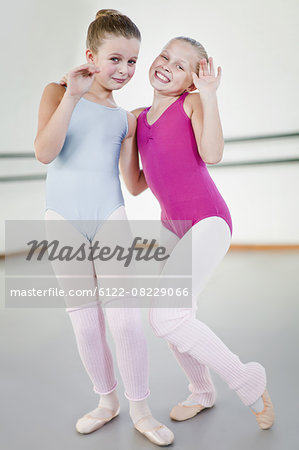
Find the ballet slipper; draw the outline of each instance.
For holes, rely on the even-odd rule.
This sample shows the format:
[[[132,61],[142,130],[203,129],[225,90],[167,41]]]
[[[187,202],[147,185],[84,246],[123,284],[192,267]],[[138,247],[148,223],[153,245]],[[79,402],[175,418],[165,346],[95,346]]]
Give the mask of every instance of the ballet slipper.
[[[177,405],[173,407],[170,413],[170,417],[172,420],[179,421],[184,421],[191,418],[195,416],[204,409],[209,408],[211,408],[199,404],[197,405],[185,405],[181,403],[178,403]],[[214,406],[213,404],[211,407]]]
[[[256,417],[257,422],[261,429],[266,430],[264,429],[268,429],[273,425],[275,416],[274,413],[274,408],[271,399],[267,390],[266,388],[263,394],[262,393],[262,397],[264,404],[264,409],[260,412],[256,412],[251,408],[250,408],[253,413]]]
[[[93,432],[99,429],[114,418],[119,415],[120,407],[115,411],[108,408],[103,407],[99,407],[85,415],[77,421],[76,426],[76,430],[81,434],[88,434]],[[98,410],[104,410],[108,412],[108,417],[104,418],[97,417],[96,414]]]
[[[161,424],[160,425],[153,428],[147,430],[143,430],[140,425],[143,420],[149,417],[153,417],[150,415],[148,415],[143,417],[134,424],[134,427],[150,441],[155,444],[159,446],[167,446],[171,444],[174,440],[174,435],[171,430],[166,427],[165,425]]]

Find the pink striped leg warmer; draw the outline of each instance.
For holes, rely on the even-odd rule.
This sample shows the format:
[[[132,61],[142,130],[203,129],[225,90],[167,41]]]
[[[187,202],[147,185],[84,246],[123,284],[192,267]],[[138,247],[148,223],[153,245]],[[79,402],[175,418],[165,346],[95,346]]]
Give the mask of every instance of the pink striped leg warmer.
[[[208,367],[200,363],[195,359],[187,353],[180,353],[177,349],[173,344],[170,343],[168,344],[179,364],[185,373],[190,383],[189,388],[190,392],[195,394],[199,404],[207,407],[211,407],[215,403],[216,397],[216,391],[211,377],[210,372]]]
[[[148,358],[147,345],[143,329],[142,319],[139,309],[130,307],[116,308],[106,308],[106,314],[109,327],[114,339],[119,370],[122,378],[125,389],[125,397],[130,400],[136,401],[143,400],[148,397],[150,393],[149,388],[149,375]]]
[[[114,373],[112,356],[106,340],[105,329],[105,322],[102,309],[99,305],[98,307],[85,307],[81,309],[69,310],[69,314],[75,335],[80,356],[83,364],[94,386],[94,391],[98,394],[107,394],[111,392],[115,389],[117,382]]]
[[[212,331],[208,326],[191,316],[179,317],[176,327],[173,326],[175,318],[174,314],[175,309],[156,309],[151,310],[150,321],[157,335],[165,338],[167,342],[175,346],[178,352],[187,354],[202,364],[215,371],[228,385],[230,389],[234,390],[245,405],[250,405],[256,401],[263,393],[266,385],[266,378],[265,369],[257,362],[242,363],[237,355],[233,354],[226,346]],[[192,360],[188,361],[184,359],[184,368],[186,372],[192,371]],[[171,330],[168,329],[168,320],[171,319]]]

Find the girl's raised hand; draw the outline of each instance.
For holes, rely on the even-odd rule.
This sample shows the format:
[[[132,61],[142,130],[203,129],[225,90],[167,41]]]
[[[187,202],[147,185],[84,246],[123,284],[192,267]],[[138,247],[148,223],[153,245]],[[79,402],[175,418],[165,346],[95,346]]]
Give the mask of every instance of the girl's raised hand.
[[[81,97],[87,92],[88,92],[94,80],[95,74],[100,72],[100,68],[92,64],[87,63],[76,68],[70,71],[66,76],[66,80],[63,80],[68,87],[67,92],[68,95],[76,97],[76,96]]]
[[[221,77],[221,67],[218,67],[217,72],[217,76],[215,76],[214,66],[212,57],[209,58],[209,68],[206,59],[201,59],[200,62],[199,74],[198,75],[194,72],[192,72],[193,82],[196,88],[202,93],[211,93],[216,91],[220,83]]]

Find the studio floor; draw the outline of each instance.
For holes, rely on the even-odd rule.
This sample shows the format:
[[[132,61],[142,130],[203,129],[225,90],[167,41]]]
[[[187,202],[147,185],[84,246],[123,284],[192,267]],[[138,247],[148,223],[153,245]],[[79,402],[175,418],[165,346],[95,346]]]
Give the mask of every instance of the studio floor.
[[[150,406],[155,417],[171,428],[175,435],[175,442],[169,447],[178,450],[295,450],[299,448],[298,414],[299,390],[298,386],[299,374],[298,348],[299,336],[298,320],[299,316],[299,252],[293,251],[254,252],[250,251],[229,251],[199,300],[198,315],[240,358],[243,362],[258,361],[264,365],[267,371],[268,389],[276,410],[276,421],[272,429],[265,431],[260,430],[252,413],[216,374],[212,373],[218,395],[215,407],[204,411],[192,419],[185,422],[173,422],[169,417],[171,407],[188,396],[188,382],[164,341],[153,335],[147,321],[147,310],[143,309],[144,327],[148,341],[150,360]],[[1,264],[1,308],[0,313],[1,389],[0,448],[7,450],[67,450],[137,450],[157,448],[135,430],[130,420],[127,401],[123,394],[123,386],[116,366],[121,411],[118,417],[98,431],[89,435],[79,435],[75,429],[75,422],[81,416],[96,407],[98,399],[80,361],[69,318],[63,308],[49,309],[15,309],[5,306],[4,291],[4,263],[2,259]],[[114,345],[108,330],[108,339],[114,352]]]

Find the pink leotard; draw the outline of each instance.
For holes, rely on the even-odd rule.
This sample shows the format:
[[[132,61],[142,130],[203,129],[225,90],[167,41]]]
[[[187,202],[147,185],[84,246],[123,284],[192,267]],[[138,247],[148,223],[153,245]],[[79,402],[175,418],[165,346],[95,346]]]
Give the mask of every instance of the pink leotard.
[[[184,100],[188,93],[184,93],[164,111],[158,120],[151,125],[147,122],[147,108],[138,116],[137,141],[145,177],[148,185],[159,202],[161,207],[161,220],[164,226],[181,238],[194,224],[207,217],[216,216],[223,218],[227,222],[232,233],[232,221],[227,205],[219,192],[198,152],[197,145],[190,119],[185,112],[183,106]]]

